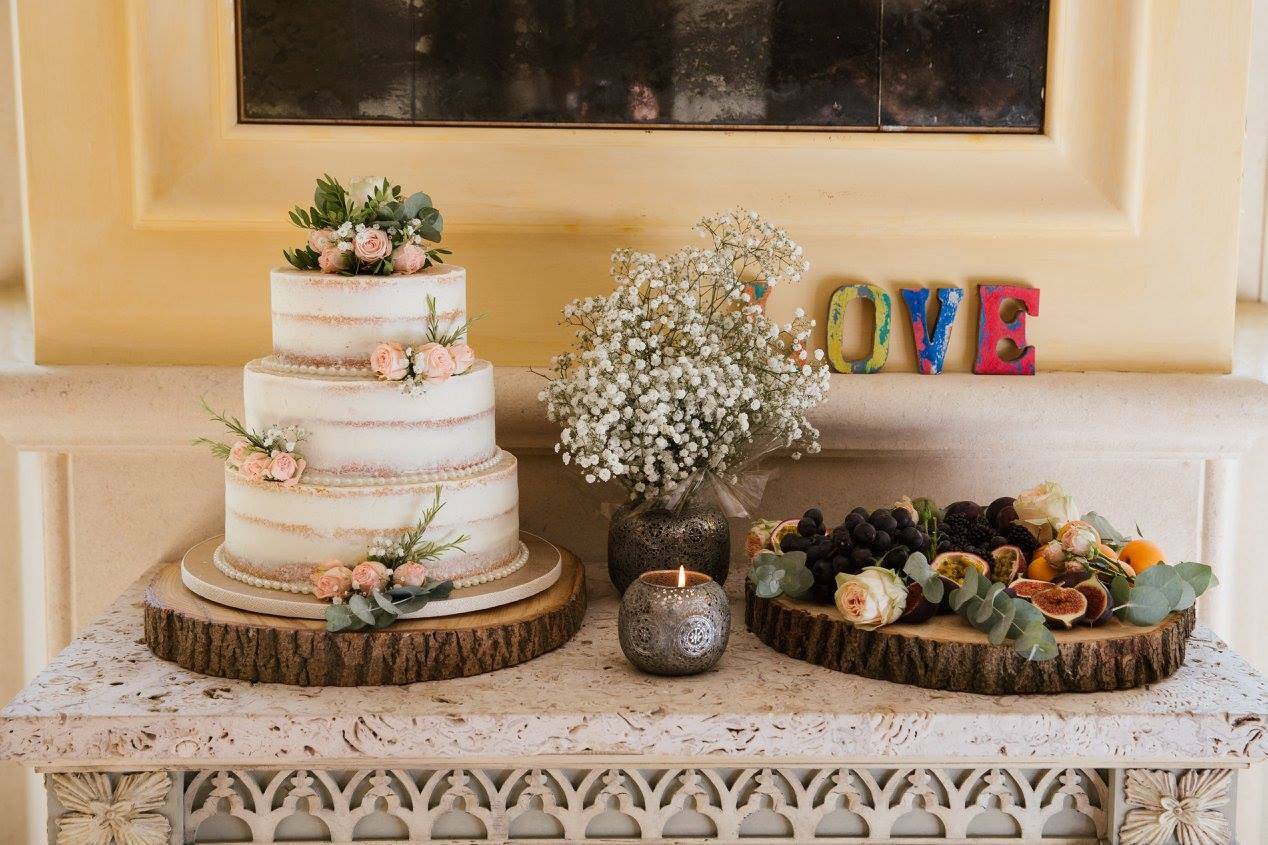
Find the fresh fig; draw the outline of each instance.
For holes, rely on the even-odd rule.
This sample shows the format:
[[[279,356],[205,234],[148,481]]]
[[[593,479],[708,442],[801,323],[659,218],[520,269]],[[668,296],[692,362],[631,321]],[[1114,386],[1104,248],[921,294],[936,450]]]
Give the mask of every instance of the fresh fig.
[[[1018,578],[1006,587],[1005,591],[1010,595],[1017,598],[1030,599],[1042,592],[1056,588],[1058,585],[1048,581],[1026,578]]]
[[[999,511],[993,524],[997,531],[1003,532],[1020,519],[1014,506],[1010,504]]]
[[[1031,602],[1044,616],[1049,628],[1071,628],[1077,622],[1081,620],[1088,610],[1088,600],[1084,594],[1077,589],[1057,586],[1040,592],[1031,598]]]
[[[793,549],[785,549],[782,544],[785,538],[796,536],[799,537],[798,526],[799,519],[789,519],[781,522],[772,530],[770,542],[773,548],[782,551],[789,551]]]
[[[1019,547],[1011,545],[1003,545],[996,548],[991,552],[992,556],[991,580],[1007,585],[1019,577],[1027,565],[1025,555]]]
[[[1054,582],[1064,587],[1074,587],[1083,582],[1094,574],[1082,566],[1079,562],[1072,560],[1066,560],[1066,571],[1057,577]]]
[[[936,615],[940,606],[925,599],[922,584],[913,581],[908,587],[906,607],[899,619],[900,622],[917,623],[924,622]]]
[[[972,501],[962,500],[953,503],[947,506],[944,511],[944,518],[960,514],[966,517],[970,520],[975,520],[982,515],[983,510],[982,506]]]
[[[1087,601],[1087,609],[1080,622],[1089,626],[1097,626],[1108,622],[1113,614],[1113,603],[1109,592],[1098,577],[1093,576],[1081,582],[1072,588],[1083,594]]]
[[[985,514],[988,522],[997,527],[1001,524],[999,518],[1001,512],[1006,508],[1011,508],[1015,500],[1013,497],[999,497],[987,506]]]

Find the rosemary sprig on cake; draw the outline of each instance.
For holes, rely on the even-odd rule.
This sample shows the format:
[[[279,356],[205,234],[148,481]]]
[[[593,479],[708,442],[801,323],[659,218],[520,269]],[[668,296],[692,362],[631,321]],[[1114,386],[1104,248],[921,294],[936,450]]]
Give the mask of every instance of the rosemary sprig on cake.
[[[224,412],[217,412],[211,408],[204,397],[200,397],[201,404],[212,420],[221,423],[236,439],[232,445],[204,437],[195,438],[193,444],[208,446],[217,457],[225,461],[242,476],[250,480],[279,482],[288,487],[298,483],[307,465],[306,461],[297,450],[298,444],[308,436],[308,432],[297,426],[271,426],[262,433],[249,429],[237,418]]]
[[[408,562],[418,562],[435,560],[448,551],[462,551],[462,544],[470,539],[470,535],[462,534],[451,540],[441,543],[424,539],[424,535],[445,504],[441,501],[441,488],[437,485],[433,502],[422,515],[417,524],[394,539],[377,538],[368,549],[367,560],[379,562],[390,568],[394,568]]]

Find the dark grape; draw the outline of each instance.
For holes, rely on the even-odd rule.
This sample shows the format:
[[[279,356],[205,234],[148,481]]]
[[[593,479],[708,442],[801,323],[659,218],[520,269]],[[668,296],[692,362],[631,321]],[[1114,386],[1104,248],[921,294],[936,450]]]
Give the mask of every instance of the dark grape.
[[[869,522],[875,525],[877,520],[883,517],[890,517],[889,509],[879,508],[873,511],[872,511],[868,518]]]
[[[897,532],[898,528],[897,522],[892,515],[887,514],[871,523],[880,531],[884,531],[892,536]]]
[[[816,525],[823,525],[823,515],[820,509],[816,508],[811,508],[805,512],[804,517],[812,520]]]
[[[898,532],[898,541],[908,548],[914,550],[921,548],[921,531],[913,525],[909,525]]]
[[[864,522],[855,527],[852,533],[855,541],[861,544],[868,545],[872,543],[875,538],[877,533],[875,528],[869,523]]]
[[[834,528],[830,534],[833,539],[838,542],[847,542],[851,536],[851,527],[845,525],[841,525]]]
[[[811,537],[817,534],[819,529],[817,523],[809,517],[803,517],[798,521],[797,528],[798,533],[805,537]]]
[[[850,553],[850,560],[856,567],[862,567],[871,564],[873,560],[873,556],[868,548],[861,547],[857,547]]]
[[[843,522],[843,526],[851,530],[866,521],[863,516],[856,513],[852,513],[847,516]]]
[[[889,533],[885,531],[877,531],[874,538],[870,544],[873,551],[880,552],[887,552],[893,545],[891,537]]]
[[[915,524],[910,512],[905,508],[895,508],[890,512],[899,529],[904,529]]]
[[[901,571],[909,554],[908,550],[902,547],[895,547],[886,553],[882,561],[882,565],[897,571]]]
[[[866,520],[869,516],[869,512],[865,508],[861,507],[855,507],[851,512],[851,514],[856,514],[862,519]]]
[[[784,535],[780,543],[780,549],[785,552],[792,551],[800,551],[805,552],[809,547],[810,539],[797,534]]]

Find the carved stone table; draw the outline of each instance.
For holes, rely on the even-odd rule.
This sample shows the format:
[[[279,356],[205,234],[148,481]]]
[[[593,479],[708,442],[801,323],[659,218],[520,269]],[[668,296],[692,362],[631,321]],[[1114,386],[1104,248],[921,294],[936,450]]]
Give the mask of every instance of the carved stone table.
[[[530,663],[482,676],[402,687],[301,689],[204,678],[154,658],[141,642],[140,583],[121,597],[0,714],[0,756],[22,760],[47,772],[52,835],[70,843],[92,843],[99,824],[136,843],[322,841],[678,840],[769,842],[965,842],[1091,842],[1153,843],[1156,829],[1208,830],[1210,843],[1227,841],[1233,820],[1232,782],[1236,771],[1268,753],[1268,685],[1204,627],[1192,639],[1186,664],[1175,677],[1149,688],[1121,693],[1003,698],[933,692],[840,674],[780,656],[739,627],[718,669],[695,678],[669,679],[637,675],[618,651],[615,599],[600,570],[590,570],[593,601],[583,628],[569,644]]]

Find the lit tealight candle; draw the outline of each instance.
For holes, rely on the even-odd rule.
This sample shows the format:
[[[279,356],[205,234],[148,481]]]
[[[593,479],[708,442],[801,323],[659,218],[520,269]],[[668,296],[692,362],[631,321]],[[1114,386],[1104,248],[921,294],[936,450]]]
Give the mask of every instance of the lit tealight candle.
[[[683,675],[699,673],[715,666],[726,647],[730,629],[730,608],[724,589],[706,574],[687,569],[681,564],[678,570],[653,570],[638,577],[624,593],[617,622],[621,646],[628,659],[637,667],[649,673],[665,675]]]

